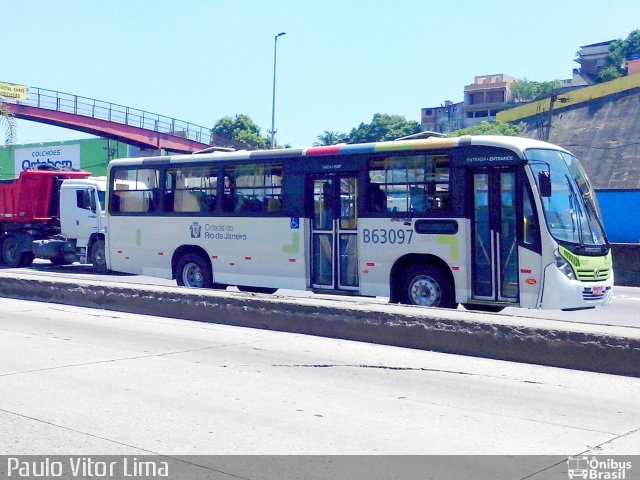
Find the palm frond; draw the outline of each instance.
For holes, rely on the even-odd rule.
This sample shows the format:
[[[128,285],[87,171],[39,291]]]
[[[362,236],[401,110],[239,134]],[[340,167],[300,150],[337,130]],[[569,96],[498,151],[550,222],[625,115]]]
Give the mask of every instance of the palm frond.
[[[4,132],[4,138],[5,136],[4,144],[11,144],[15,140],[16,136],[16,125],[15,120],[12,113],[6,106],[4,102],[0,98],[0,126]]]

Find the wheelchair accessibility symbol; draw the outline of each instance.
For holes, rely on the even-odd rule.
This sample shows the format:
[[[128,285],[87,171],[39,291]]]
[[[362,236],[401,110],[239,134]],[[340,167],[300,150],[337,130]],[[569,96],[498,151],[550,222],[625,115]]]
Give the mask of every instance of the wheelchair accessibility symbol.
[[[291,217],[290,220],[290,228],[293,229],[299,229],[299,217]]]

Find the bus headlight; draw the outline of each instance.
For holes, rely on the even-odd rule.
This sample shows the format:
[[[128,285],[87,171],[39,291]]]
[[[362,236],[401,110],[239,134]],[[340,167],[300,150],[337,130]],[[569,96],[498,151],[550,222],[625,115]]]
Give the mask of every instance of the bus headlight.
[[[575,275],[572,267],[570,263],[560,255],[558,251],[554,252],[556,266],[561,272],[571,280],[575,280]]]

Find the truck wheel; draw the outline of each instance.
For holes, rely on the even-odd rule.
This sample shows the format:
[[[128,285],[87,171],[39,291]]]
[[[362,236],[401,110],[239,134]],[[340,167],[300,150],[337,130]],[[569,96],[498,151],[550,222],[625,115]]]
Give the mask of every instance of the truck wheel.
[[[453,286],[441,269],[432,265],[424,264],[416,264],[406,269],[403,273],[400,280],[400,302],[405,304],[437,307],[446,308],[456,308],[456,306]]]
[[[97,239],[92,245],[90,251],[90,262],[93,266],[96,271],[103,272],[107,271],[106,259],[105,244],[104,239]]]
[[[34,253],[28,252],[25,252],[21,253],[21,258],[20,262],[19,267],[28,267],[32,264],[35,257]]]
[[[197,254],[190,253],[181,257],[178,262],[176,268],[176,278],[178,286],[184,286],[194,288],[210,288],[213,286],[211,269],[204,258]]]
[[[6,267],[13,268],[30,266],[34,258],[33,254],[30,252],[19,252],[19,243],[17,238],[12,235],[8,235],[1,244],[0,253],[3,262]]]

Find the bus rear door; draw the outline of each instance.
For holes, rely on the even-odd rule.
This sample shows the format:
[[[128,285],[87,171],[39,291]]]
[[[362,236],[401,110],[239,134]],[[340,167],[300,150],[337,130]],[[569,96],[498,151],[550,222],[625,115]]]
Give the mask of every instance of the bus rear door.
[[[332,291],[359,291],[357,238],[358,178],[356,174],[336,174],[313,175],[310,179],[311,186],[307,190],[312,197],[313,209],[313,216],[311,224],[311,285],[313,289]]]

